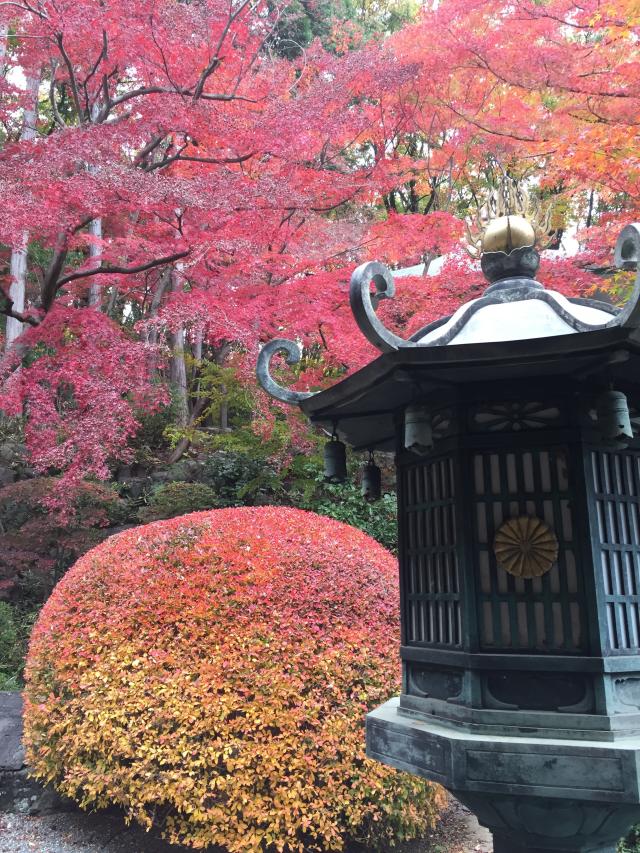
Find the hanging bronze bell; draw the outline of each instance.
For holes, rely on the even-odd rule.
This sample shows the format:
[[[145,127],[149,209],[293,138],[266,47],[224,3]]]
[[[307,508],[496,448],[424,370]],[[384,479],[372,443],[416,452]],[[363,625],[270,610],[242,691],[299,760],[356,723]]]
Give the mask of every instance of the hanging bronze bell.
[[[404,444],[406,449],[418,455],[423,455],[429,452],[433,446],[433,439],[430,413],[426,407],[412,404],[407,407],[405,411],[404,424]]]
[[[362,468],[362,477],[361,492],[364,499],[370,502],[377,501],[381,496],[381,470],[376,464],[371,454],[368,461]]]
[[[619,391],[608,390],[599,397],[596,403],[597,420],[598,428],[603,438],[620,442],[634,437],[631,425],[628,404],[625,394]]]
[[[332,482],[341,482],[345,480],[347,476],[346,453],[346,448],[343,442],[339,441],[335,435],[325,444],[324,451],[324,476],[327,481]]]

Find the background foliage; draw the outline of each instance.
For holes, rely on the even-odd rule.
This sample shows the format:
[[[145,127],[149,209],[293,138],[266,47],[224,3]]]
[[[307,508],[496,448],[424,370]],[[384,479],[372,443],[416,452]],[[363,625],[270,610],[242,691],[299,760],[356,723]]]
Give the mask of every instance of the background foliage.
[[[639,18],[636,2],[589,0],[578,7],[561,0],[470,3],[466,0],[433,3],[263,0],[259,2],[182,4],[164,0],[105,6],[90,0],[52,4],[45,0],[36,7],[17,1],[0,9],[2,203],[9,214],[0,223],[0,317],[4,318],[7,348],[0,366],[0,408],[21,420],[32,469],[63,478],[48,504],[64,503],[72,485],[86,476],[109,480],[120,465],[132,464],[142,420],[173,400],[164,453],[174,463],[195,443],[234,428],[234,415],[251,405],[253,368],[260,343],[286,332],[306,348],[301,368],[281,374],[302,387],[319,388],[371,360],[373,348],[354,332],[345,287],[354,265],[373,256],[395,267],[412,266],[416,274],[402,280],[395,303],[381,306],[383,317],[405,335],[453,310],[483,284],[477,267],[463,255],[464,220],[478,214],[489,190],[519,180],[543,206],[553,204],[554,248],[546,255],[540,277],[563,293],[585,293],[597,286],[617,298],[625,292],[625,278],[612,274],[611,253],[618,230],[638,213]],[[284,415],[262,399],[253,409],[253,428],[264,437]],[[305,446],[294,416],[289,423],[293,440],[283,453]]]

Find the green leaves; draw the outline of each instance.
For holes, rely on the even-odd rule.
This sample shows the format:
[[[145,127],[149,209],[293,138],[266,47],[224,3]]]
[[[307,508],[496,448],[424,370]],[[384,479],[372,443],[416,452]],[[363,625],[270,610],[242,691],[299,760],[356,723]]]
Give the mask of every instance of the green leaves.
[[[138,513],[140,520],[144,523],[160,519],[165,519],[188,513],[212,508],[219,505],[216,493],[209,487],[201,483],[177,482],[170,482],[157,488],[151,496],[147,505],[141,508]]]
[[[16,690],[20,688],[24,657],[30,631],[38,611],[26,611],[0,600],[0,690]]]

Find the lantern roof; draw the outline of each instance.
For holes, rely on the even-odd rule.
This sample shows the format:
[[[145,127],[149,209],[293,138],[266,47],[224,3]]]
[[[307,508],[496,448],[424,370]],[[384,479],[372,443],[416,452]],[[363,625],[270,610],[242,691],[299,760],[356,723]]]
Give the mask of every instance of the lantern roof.
[[[456,345],[474,343],[522,340],[569,334],[601,327],[609,322],[619,312],[612,306],[595,300],[567,298],[555,291],[547,290],[540,284],[532,279],[508,279],[487,288],[483,296],[465,303],[452,315],[427,326],[411,338],[421,345]]]
[[[422,397],[460,385],[484,380],[497,381],[585,376],[606,367],[608,377],[633,375],[632,371],[640,376],[640,270],[627,303],[620,309],[596,300],[565,297],[534,279],[540,262],[532,229],[521,216],[505,216],[489,224],[484,236],[481,266],[489,285],[482,296],[463,304],[453,315],[434,321],[406,340],[385,327],[376,314],[379,303],[395,295],[393,273],[384,265],[373,261],[358,266],[351,277],[350,300],[354,318],[366,338],[384,354],[331,389],[315,393],[290,390],[278,385],[270,373],[270,361],[277,352],[284,353],[290,365],[299,361],[302,351],[296,342],[279,339],[266,343],[259,356],[257,372],[261,386],[275,398],[300,406],[311,420],[334,428],[354,447],[392,447],[394,413],[413,401],[418,387]],[[637,269],[640,256],[640,224],[625,226],[616,244],[615,263],[622,269]]]

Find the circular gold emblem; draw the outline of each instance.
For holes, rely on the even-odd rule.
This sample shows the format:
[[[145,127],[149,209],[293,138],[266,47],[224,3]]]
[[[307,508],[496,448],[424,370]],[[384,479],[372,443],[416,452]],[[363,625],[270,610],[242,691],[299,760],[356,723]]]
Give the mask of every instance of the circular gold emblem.
[[[546,523],[535,517],[522,516],[505,521],[496,533],[493,546],[498,566],[515,577],[528,578],[539,577],[549,571],[557,559],[559,546],[556,536]]]

